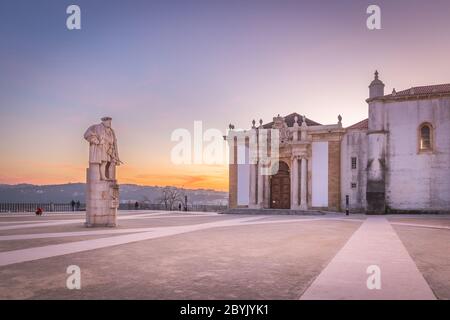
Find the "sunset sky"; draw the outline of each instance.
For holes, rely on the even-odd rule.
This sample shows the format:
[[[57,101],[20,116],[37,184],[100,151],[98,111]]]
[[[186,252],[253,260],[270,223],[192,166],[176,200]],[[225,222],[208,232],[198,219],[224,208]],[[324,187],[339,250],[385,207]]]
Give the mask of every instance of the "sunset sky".
[[[203,129],[216,128],[224,132],[230,122],[241,128],[250,127],[252,119],[270,122],[274,116],[297,112],[323,124],[336,123],[339,113],[346,127],[367,117],[367,88],[377,68],[388,93],[418,85],[450,83],[450,0],[342,1],[226,0],[220,1],[140,1],[64,0],[42,1],[1,0],[0,8],[0,183],[20,183],[51,184],[84,181],[88,157],[88,144],[82,137],[88,126],[99,122],[102,116],[111,116],[118,139],[120,158],[126,164],[119,168],[119,182],[147,185],[169,185],[226,190],[228,185],[227,165],[173,165],[170,160],[170,152],[175,143],[170,140],[171,132],[179,127],[193,131],[194,120],[203,121]],[[81,7],[82,30],[69,31],[66,27],[66,7],[74,3]],[[366,9],[371,3],[381,6],[382,30],[368,30]]]

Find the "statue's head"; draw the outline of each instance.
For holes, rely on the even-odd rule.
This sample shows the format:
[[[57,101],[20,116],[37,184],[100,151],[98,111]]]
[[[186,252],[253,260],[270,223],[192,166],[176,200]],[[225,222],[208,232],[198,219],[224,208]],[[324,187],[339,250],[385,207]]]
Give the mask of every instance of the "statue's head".
[[[112,119],[111,117],[103,117],[101,120],[103,125],[106,127],[110,128],[111,127],[111,123]]]

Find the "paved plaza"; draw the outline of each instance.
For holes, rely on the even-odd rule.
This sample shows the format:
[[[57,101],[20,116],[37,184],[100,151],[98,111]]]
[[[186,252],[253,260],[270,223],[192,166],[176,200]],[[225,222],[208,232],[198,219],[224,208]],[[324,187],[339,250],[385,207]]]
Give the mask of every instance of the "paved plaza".
[[[450,299],[450,215],[396,215],[378,216],[331,214],[317,216],[267,215],[227,215],[212,213],[145,211],[119,211],[118,228],[86,228],[84,213],[53,213],[38,217],[31,214],[0,214],[0,299],[294,299]],[[81,269],[81,289],[69,290],[66,285],[67,269],[72,264]],[[368,289],[368,266],[378,266],[381,283],[380,288]]]

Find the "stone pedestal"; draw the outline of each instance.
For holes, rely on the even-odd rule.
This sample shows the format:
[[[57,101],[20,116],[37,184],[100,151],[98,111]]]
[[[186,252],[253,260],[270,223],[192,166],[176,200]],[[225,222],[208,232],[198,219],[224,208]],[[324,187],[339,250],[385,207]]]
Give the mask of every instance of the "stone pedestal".
[[[119,204],[119,186],[116,180],[100,180],[100,169],[98,164],[90,164],[90,166],[87,170],[86,201],[86,221],[85,225],[88,227],[117,227],[117,211]]]

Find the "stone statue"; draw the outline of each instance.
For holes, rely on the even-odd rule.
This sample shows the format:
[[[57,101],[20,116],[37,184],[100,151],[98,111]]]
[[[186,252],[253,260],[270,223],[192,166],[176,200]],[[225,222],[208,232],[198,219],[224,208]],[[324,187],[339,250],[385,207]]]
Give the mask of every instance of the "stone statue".
[[[111,126],[111,117],[103,117],[101,123],[89,127],[83,136],[89,143],[89,168],[87,169],[86,198],[86,226],[91,227],[113,227],[117,226],[117,211],[119,204],[119,186],[116,179],[116,167],[122,163],[119,158],[118,154],[117,141],[115,134]]]
[[[111,117],[105,117],[101,119],[102,123],[94,125],[88,128],[83,137],[90,143],[89,160],[89,164],[100,164],[100,180],[115,180],[115,168],[113,167],[120,165],[121,162],[118,155],[117,141],[113,130],[111,127]]]

